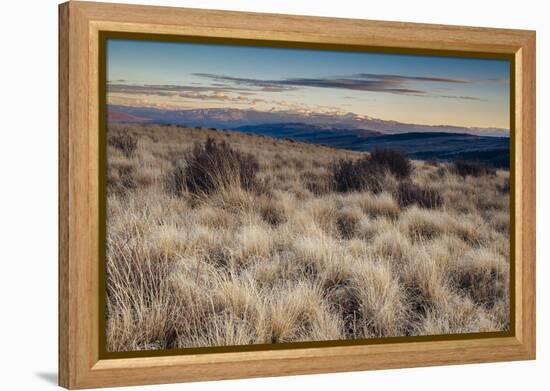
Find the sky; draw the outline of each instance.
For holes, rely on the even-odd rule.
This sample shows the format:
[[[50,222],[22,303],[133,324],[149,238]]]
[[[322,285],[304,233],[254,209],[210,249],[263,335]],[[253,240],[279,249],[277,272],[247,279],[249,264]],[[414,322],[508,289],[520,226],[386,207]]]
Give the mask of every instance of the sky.
[[[107,43],[107,60],[108,104],[169,109],[221,108],[341,115],[348,113],[382,120],[424,125],[447,125],[467,127],[509,129],[509,87],[510,65],[508,61],[501,60],[427,56],[260,47],[109,39]]]

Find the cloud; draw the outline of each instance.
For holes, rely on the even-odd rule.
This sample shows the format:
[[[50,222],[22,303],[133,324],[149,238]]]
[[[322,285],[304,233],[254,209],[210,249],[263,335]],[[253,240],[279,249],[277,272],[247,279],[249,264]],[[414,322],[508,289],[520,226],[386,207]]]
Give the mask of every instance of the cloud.
[[[445,78],[432,77],[414,76],[410,76],[390,74],[380,74],[364,73],[360,73],[353,76],[368,79],[388,81],[399,82],[403,83],[420,81],[421,82],[451,83],[458,84],[466,84],[471,82],[466,80],[461,79]]]
[[[362,91],[385,92],[399,94],[425,94],[426,91],[414,88],[407,87],[404,83],[386,80],[367,80],[356,78],[295,78],[286,80],[283,82],[294,86],[343,89],[349,90]]]
[[[176,93],[193,91],[204,92],[214,92],[218,91],[225,92],[234,91],[236,92],[247,91],[243,89],[230,86],[221,87],[219,86],[206,86],[202,85],[198,86],[194,85],[152,85],[144,84],[146,85],[124,84],[109,84],[107,87],[108,92],[129,93],[139,93],[157,95],[160,93],[166,94],[167,93]]]
[[[166,85],[138,85],[112,84],[107,87],[109,95],[116,95],[122,98],[138,97],[142,100],[148,97],[154,98],[154,97],[175,99],[180,98],[192,100],[226,102],[230,102],[242,104],[255,104],[265,101],[254,97],[254,93],[231,87],[227,88],[184,85],[186,86]]]
[[[362,73],[339,77],[301,78],[287,78],[276,80],[238,77],[208,73],[194,73],[194,75],[211,80],[211,85],[148,85],[108,84],[108,91],[122,93],[139,93],[148,95],[169,96],[169,94],[185,94],[192,98],[191,92],[204,92],[213,94],[217,92],[238,92],[242,94],[253,94],[259,92],[279,92],[292,91],[301,88],[317,88],[338,89],[354,91],[362,91],[381,92],[395,94],[424,96],[430,92],[425,87],[418,87],[419,82],[423,86],[427,83],[443,83],[458,84],[471,83],[467,80],[448,78],[398,75],[394,74],[382,74]],[[201,99],[201,95],[196,95],[197,99]]]
[[[439,95],[438,97],[444,98],[455,99],[467,100],[478,101],[487,101],[487,99],[480,98],[471,96],[463,96],[445,95]]]
[[[208,73],[194,73],[195,76],[206,78],[219,82],[232,83],[237,85],[257,88],[262,91],[273,92],[279,92],[296,89],[293,85],[285,85],[284,81],[274,80],[266,80],[246,78],[233,77],[229,76],[212,74]]]
[[[389,74],[380,74],[362,73],[349,76],[341,77],[303,78],[289,78],[277,80],[244,78],[206,73],[196,73],[193,75],[201,77],[207,78],[218,83],[222,82],[252,88],[257,88],[262,91],[275,92],[293,90],[300,87],[308,87],[342,89],[346,90],[382,92],[395,94],[416,95],[423,95],[429,92],[424,89],[417,88],[409,85],[412,83],[419,82],[447,83],[460,84],[469,83],[469,81],[459,79],[417,76],[409,76]]]

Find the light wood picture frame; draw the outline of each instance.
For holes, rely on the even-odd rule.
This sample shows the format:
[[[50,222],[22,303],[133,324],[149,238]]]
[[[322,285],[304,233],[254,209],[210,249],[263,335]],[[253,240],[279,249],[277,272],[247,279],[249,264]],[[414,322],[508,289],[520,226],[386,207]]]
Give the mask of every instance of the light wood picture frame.
[[[59,6],[59,385],[71,389],[321,373],[535,359],[535,31],[516,30],[266,14],[70,1]],[[512,320],[509,332],[496,335],[458,335],[435,338],[391,338],[367,343],[300,345],[211,351],[197,349],[186,354],[109,355],[104,352],[104,280],[105,224],[104,195],[106,163],[102,130],[105,126],[105,68],[105,38],[118,35],[123,36],[151,35],[156,39],[185,37],[186,41],[251,43],[270,46],[420,54],[507,58],[513,64],[510,75],[511,101],[511,164],[510,168],[511,220],[511,253],[512,265],[510,287]]]

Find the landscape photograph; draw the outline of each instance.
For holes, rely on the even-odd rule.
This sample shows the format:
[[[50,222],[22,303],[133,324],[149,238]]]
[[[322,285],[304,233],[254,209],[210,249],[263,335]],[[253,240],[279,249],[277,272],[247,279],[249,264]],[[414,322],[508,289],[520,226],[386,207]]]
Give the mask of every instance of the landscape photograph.
[[[369,341],[393,337],[455,336],[509,331],[511,326],[510,281],[511,276],[510,225],[510,61],[493,59],[221,44],[108,39],[106,49],[106,172],[105,337],[107,353],[259,345],[338,341]]]

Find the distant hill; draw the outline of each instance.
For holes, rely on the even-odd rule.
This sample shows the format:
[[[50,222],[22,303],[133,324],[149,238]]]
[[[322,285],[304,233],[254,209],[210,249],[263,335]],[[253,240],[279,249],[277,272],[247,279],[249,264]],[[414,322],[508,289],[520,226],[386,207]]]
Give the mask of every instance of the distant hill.
[[[129,113],[117,111],[108,110],[107,121],[109,123],[141,123],[149,121],[148,119],[136,116]]]
[[[325,145],[337,148],[350,149],[351,146],[369,137],[383,135],[379,132],[363,129],[348,129],[336,128],[328,126],[321,126],[299,123],[280,123],[276,124],[269,124],[242,126],[233,129],[244,133],[264,135],[276,138],[286,138],[298,141],[304,141],[312,143]]]
[[[496,167],[509,168],[510,152],[509,137],[490,137],[459,133],[407,133],[403,134],[385,135],[367,139],[350,149],[359,148],[366,151],[371,151],[377,147],[398,149],[408,154],[410,158],[428,160],[432,159],[445,161],[461,159],[479,161]]]
[[[386,148],[399,149],[413,159],[446,161],[459,159],[479,161],[497,167],[508,168],[510,156],[509,151],[509,138],[480,136],[462,133],[426,132],[414,132],[399,134],[383,134],[373,131],[350,129],[320,128],[312,125],[288,123],[280,124],[267,124],[237,127],[236,130],[246,133],[259,134],[279,138],[287,138],[299,141],[304,141],[328,146],[356,151],[371,151],[377,148]]]

